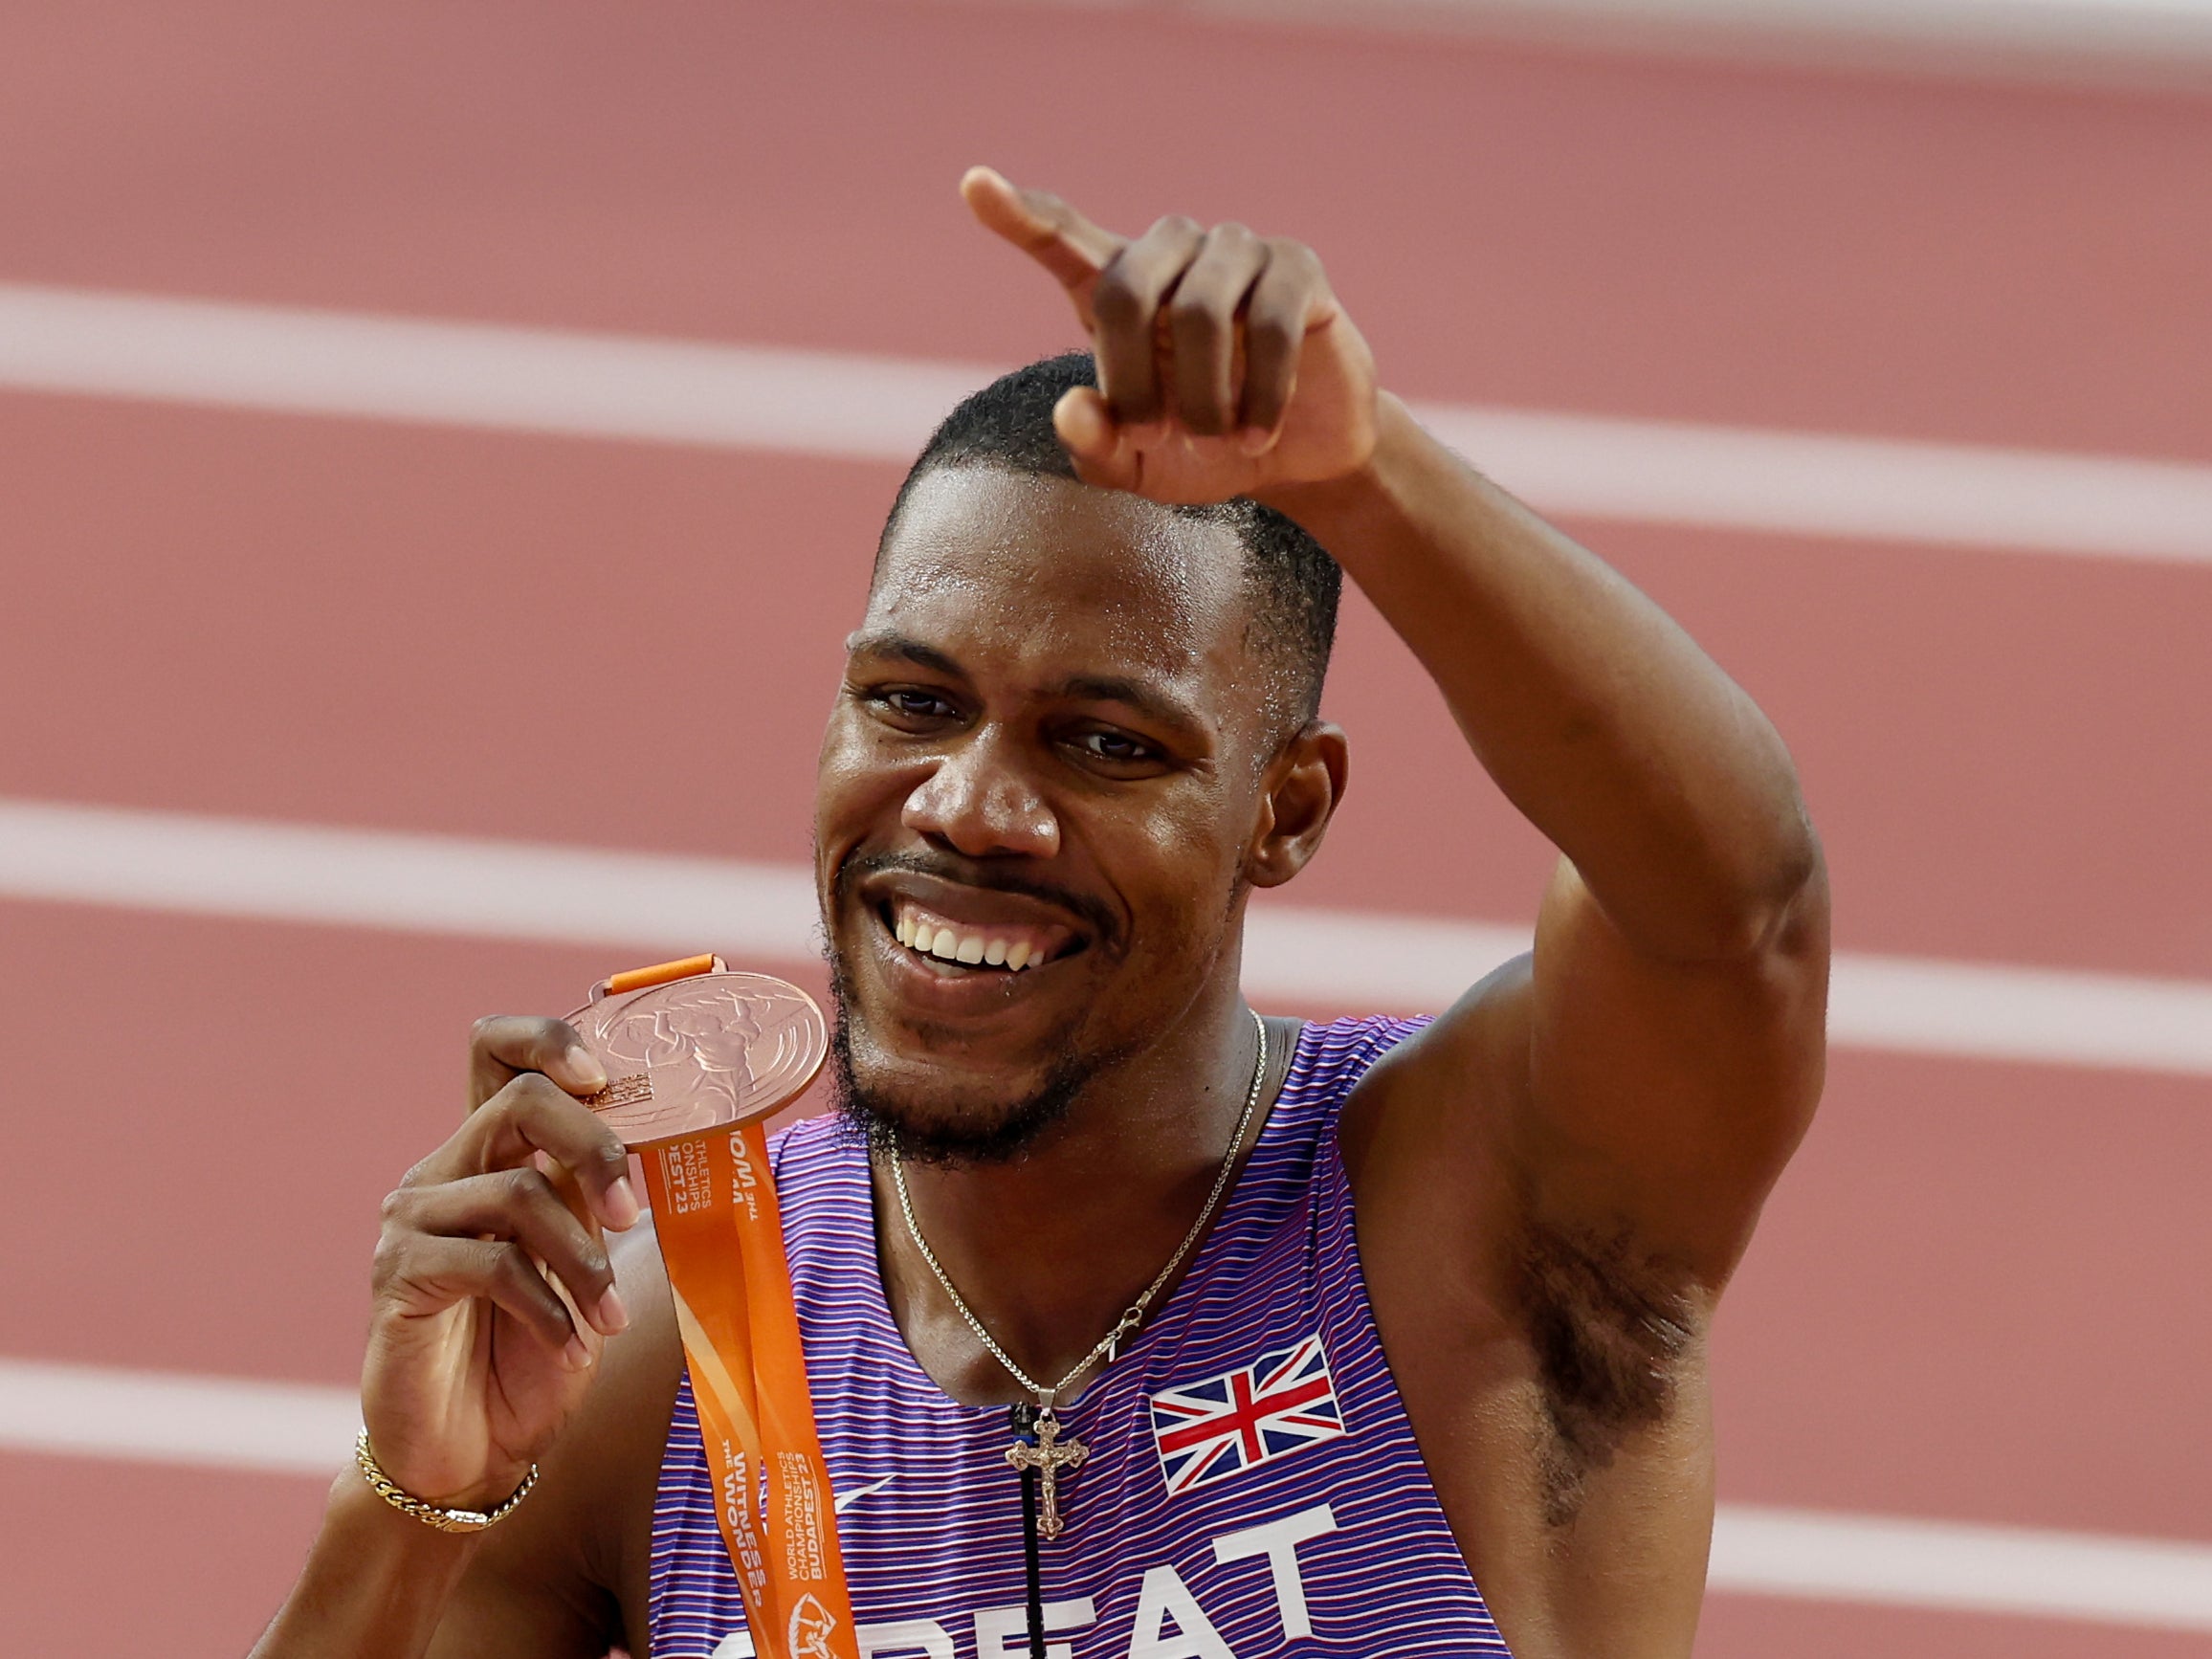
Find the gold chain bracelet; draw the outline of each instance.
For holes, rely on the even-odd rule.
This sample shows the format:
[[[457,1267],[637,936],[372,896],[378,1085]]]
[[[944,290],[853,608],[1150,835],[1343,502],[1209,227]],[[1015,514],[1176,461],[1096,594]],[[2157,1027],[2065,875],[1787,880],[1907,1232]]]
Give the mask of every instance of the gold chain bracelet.
[[[369,1487],[391,1507],[438,1531],[451,1534],[471,1534],[483,1531],[512,1513],[538,1482],[540,1471],[535,1462],[514,1493],[496,1508],[488,1512],[437,1507],[412,1495],[393,1482],[377,1462],[371,1449],[367,1429],[364,1427],[358,1434],[355,1450],[356,1462]]]

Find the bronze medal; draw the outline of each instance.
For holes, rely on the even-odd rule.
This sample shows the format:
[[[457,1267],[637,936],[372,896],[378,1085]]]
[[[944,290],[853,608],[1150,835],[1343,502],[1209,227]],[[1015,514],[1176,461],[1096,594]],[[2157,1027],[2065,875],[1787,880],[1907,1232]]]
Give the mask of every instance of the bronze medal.
[[[717,1493],[716,1518],[760,1652],[781,1659],[862,1659],[834,1520],[834,1497],[816,1429],[763,1118],[800,1095],[828,1052],[828,1029],[818,1006],[800,988],[766,975],[730,971],[719,957],[702,955],[621,973],[600,984],[568,1021],[608,1072],[608,1085],[586,1102],[636,1151],[698,1413],[700,1441]]]
[[[567,1018],[607,1072],[609,1084],[586,1101],[634,1149],[719,1127],[740,1125],[764,1118],[798,1096],[815,1077],[827,1053],[828,1034],[823,1013],[807,993],[782,980],[758,973],[719,971],[695,974],[632,991],[600,994]]]

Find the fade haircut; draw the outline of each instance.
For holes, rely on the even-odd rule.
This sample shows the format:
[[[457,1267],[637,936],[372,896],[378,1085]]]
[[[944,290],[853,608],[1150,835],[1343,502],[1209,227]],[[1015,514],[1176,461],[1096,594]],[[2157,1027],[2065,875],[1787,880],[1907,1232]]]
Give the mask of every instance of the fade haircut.
[[[1218,504],[1165,507],[1179,517],[1230,526],[1243,547],[1251,611],[1248,647],[1272,670],[1268,676],[1291,732],[1316,718],[1336,629],[1342,573],[1333,558],[1303,529],[1282,513],[1242,497]],[[914,488],[925,475],[940,468],[986,467],[1024,475],[1080,479],[1052,425],[1052,410],[1068,389],[1097,385],[1094,358],[1085,350],[1032,362],[967,396],[940,425],[910,469],[890,510],[878,546],[877,567]]]

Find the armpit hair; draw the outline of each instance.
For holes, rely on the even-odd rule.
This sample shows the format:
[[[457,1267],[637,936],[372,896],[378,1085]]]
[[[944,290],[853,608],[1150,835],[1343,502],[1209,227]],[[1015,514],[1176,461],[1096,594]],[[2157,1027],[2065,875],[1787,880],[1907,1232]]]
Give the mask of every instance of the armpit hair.
[[[1676,1276],[1633,1248],[1626,1235],[1606,1238],[1538,1228],[1530,1238],[1522,1265],[1520,1290],[1538,1369],[1549,1433],[1542,1450],[1545,1519],[1556,1528],[1571,1524],[1580,1511],[1588,1476],[1609,1465],[1625,1437],[1664,1419],[1673,1399],[1677,1381],[1699,1338],[1694,1312]]]

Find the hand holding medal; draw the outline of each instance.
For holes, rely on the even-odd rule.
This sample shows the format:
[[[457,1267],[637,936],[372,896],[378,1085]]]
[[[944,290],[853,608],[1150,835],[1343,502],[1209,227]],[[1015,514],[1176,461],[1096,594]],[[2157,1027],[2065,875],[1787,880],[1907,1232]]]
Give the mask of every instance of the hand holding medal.
[[[790,1659],[857,1659],[834,1523],[831,1493],[816,1437],[765,1139],[764,1120],[806,1090],[826,1056],[827,1032],[819,1008],[797,987],[700,956],[604,981],[568,1021],[503,1018],[479,1022],[472,1048],[472,1115],[388,1199],[376,1270],[377,1312],[364,1381],[363,1473],[388,1504],[440,1531],[476,1532],[513,1508],[535,1478],[534,1463],[581,1404],[604,1340],[628,1326],[600,1230],[628,1228],[640,1212],[627,1171],[633,1150],[643,1167],[720,1505],[717,1511],[761,1653]]]

